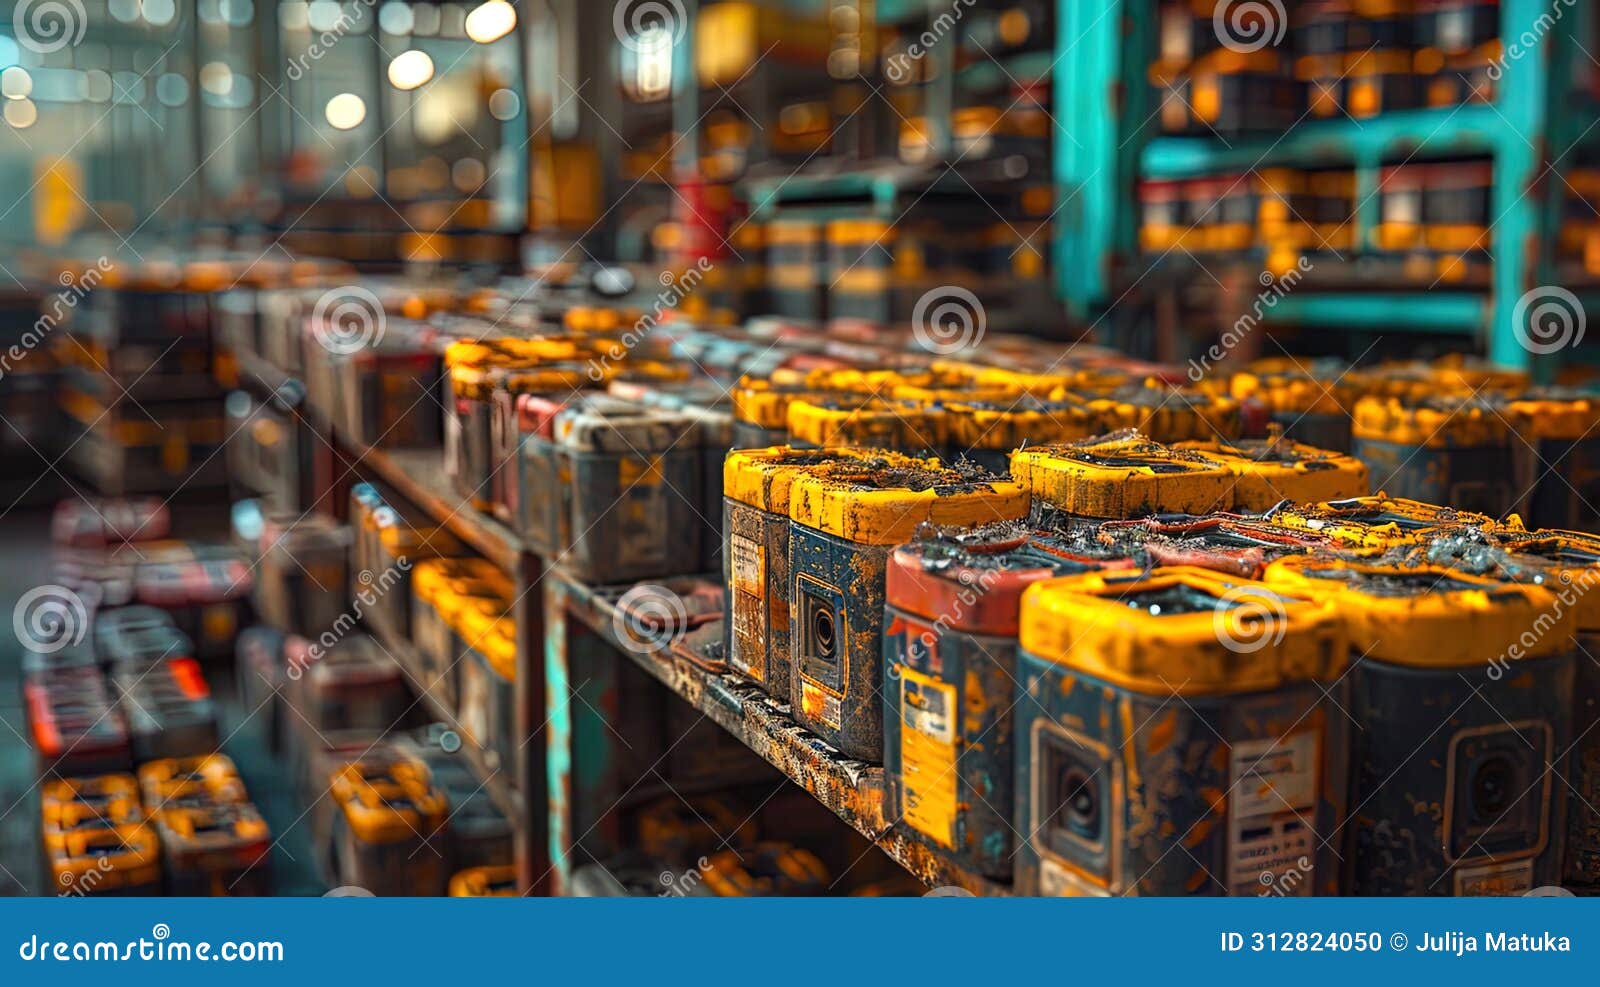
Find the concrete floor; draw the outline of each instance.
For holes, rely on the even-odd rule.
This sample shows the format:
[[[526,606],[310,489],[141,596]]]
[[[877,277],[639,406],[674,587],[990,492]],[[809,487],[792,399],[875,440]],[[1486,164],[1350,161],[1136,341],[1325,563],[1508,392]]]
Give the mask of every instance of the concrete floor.
[[[27,744],[20,695],[20,645],[8,624],[18,598],[48,578],[48,510],[18,506],[0,518],[0,895],[36,895],[53,893],[39,871],[37,779],[32,754]],[[252,798],[272,828],[275,893],[283,895],[318,895],[326,889],[313,868],[306,807],[294,794],[281,757],[268,750],[260,717],[246,721],[232,682],[232,668],[224,664],[207,666],[207,677],[215,698],[221,702],[224,751],[236,761]],[[220,537],[213,504],[200,525],[187,526],[184,512],[177,513],[175,528],[187,534]]]

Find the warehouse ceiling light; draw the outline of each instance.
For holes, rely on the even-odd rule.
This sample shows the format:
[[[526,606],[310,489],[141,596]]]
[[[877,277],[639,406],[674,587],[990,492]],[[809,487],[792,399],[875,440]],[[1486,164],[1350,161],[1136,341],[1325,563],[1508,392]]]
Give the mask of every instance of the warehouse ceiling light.
[[[19,100],[27,97],[31,94],[33,87],[33,79],[26,69],[19,66],[12,66],[0,71],[0,92],[6,99]]]
[[[411,49],[398,55],[390,62],[387,72],[389,81],[395,88],[407,91],[416,89],[433,78],[435,70],[434,64],[429,54],[417,49]]]
[[[341,130],[350,130],[360,125],[366,116],[366,108],[363,100],[356,94],[347,92],[338,94],[329,100],[325,108],[325,116],[328,123],[335,128]]]
[[[468,37],[476,43],[487,44],[497,40],[509,33],[516,25],[516,11],[507,0],[487,0],[469,13],[466,19],[465,26]]]
[[[5,121],[15,129],[25,129],[32,126],[37,120],[37,108],[30,99],[6,100],[3,114]]]

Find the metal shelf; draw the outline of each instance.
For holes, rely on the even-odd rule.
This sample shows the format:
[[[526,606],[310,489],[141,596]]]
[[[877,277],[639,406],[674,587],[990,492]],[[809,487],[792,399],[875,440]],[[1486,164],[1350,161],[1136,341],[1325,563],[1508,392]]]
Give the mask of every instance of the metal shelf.
[[[884,768],[848,758],[793,721],[788,708],[745,679],[713,670],[715,662],[702,663],[665,649],[646,652],[617,638],[611,594],[579,582],[558,568],[546,573],[546,662],[550,701],[549,715],[551,807],[569,806],[573,793],[569,702],[554,682],[571,680],[569,645],[574,634],[565,621],[572,620],[637,665],[808,792],[846,824],[870,840],[920,881],[931,887],[958,886],[984,896],[1008,895],[1009,887],[961,869],[893,826],[884,813]],[[553,816],[551,858],[558,874],[557,887],[566,887],[571,867],[570,812],[563,812],[560,819]],[[703,630],[695,634],[720,641],[720,634]]]

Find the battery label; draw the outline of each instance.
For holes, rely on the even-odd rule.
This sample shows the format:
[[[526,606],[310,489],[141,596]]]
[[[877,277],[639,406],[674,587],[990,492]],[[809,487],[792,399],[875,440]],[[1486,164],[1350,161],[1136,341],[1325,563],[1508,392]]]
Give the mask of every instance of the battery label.
[[[947,848],[954,845],[957,798],[956,750],[954,730],[956,707],[956,689],[952,686],[902,666],[901,715],[902,777],[904,796],[903,818],[905,822]]]
[[[808,680],[803,680],[802,685],[802,711],[807,718],[823,724],[828,727],[836,729],[840,726],[841,718],[840,699]]]
[[[1523,860],[1456,869],[1454,876],[1455,896],[1505,896],[1522,895],[1533,889],[1533,859]]]
[[[750,593],[760,598],[764,593],[766,584],[766,563],[763,545],[750,538],[735,534],[730,537],[731,586],[736,591]]]
[[[1250,741],[1230,745],[1230,765],[1228,885],[1233,896],[1252,896],[1267,893],[1289,896],[1310,896],[1313,886],[1309,871],[1315,857],[1316,837],[1312,829],[1318,795],[1319,735],[1314,731],[1303,731],[1279,740]]]

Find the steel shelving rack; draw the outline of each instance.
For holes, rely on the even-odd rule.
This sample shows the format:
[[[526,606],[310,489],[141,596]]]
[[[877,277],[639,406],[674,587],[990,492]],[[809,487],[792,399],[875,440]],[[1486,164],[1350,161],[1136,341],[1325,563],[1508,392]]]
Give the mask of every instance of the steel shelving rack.
[[[1058,134],[1054,164],[1060,210],[1056,227],[1056,270],[1061,298],[1078,318],[1112,321],[1123,298],[1137,298],[1142,272],[1161,267],[1138,256],[1137,180],[1237,173],[1275,165],[1350,163],[1357,173],[1357,242],[1365,245],[1377,221],[1379,166],[1413,156],[1482,155],[1493,160],[1491,279],[1486,291],[1319,291],[1305,288],[1281,300],[1272,319],[1332,331],[1377,329],[1471,335],[1483,342],[1493,362],[1549,376],[1553,361],[1536,361],[1512,331],[1516,301],[1533,288],[1558,283],[1554,244],[1570,150],[1595,139],[1596,101],[1568,97],[1578,39],[1595,12],[1588,5],[1574,4],[1553,20],[1548,0],[1501,0],[1501,37],[1525,40],[1539,32],[1521,57],[1506,59],[1494,103],[1389,112],[1367,120],[1337,119],[1302,122],[1286,132],[1224,141],[1220,138],[1157,136],[1146,70],[1155,50],[1155,4],[1149,0],[1059,0],[1055,99]]]

